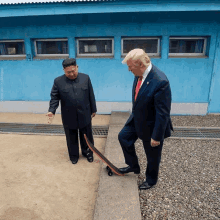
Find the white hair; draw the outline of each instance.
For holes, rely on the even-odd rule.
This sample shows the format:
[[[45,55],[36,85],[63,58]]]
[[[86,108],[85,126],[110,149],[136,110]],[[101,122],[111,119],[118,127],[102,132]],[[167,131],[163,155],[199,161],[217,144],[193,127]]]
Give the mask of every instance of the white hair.
[[[131,59],[134,60],[138,60],[138,59],[147,67],[148,67],[150,63],[150,59],[146,52],[142,49],[136,48],[138,49],[134,49],[129,52],[126,56],[122,62],[123,64],[127,63],[127,61]]]

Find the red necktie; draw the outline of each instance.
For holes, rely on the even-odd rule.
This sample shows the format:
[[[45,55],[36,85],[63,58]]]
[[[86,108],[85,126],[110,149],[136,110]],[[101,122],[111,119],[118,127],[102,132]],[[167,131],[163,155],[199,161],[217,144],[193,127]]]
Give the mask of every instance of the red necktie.
[[[141,84],[142,82],[143,76],[140,76],[138,79],[138,81],[135,92],[135,102],[137,97],[137,96],[140,89]]]

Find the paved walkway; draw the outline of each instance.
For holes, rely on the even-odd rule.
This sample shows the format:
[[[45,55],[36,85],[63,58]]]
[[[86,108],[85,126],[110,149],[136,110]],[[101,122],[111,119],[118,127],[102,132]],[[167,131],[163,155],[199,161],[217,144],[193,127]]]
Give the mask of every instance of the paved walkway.
[[[100,180],[98,190],[98,194],[95,211],[94,220],[117,220],[121,219],[126,220],[141,220],[140,204],[139,200],[139,196],[137,182],[137,175],[133,174],[127,174],[124,176],[118,176],[114,175],[109,177],[105,169],[106,165],[103,164],[101,171]],[[129,117],[129,113],[117,112],[112,112],[109,127],[109,131],[106,144],[105,151],[105,155],[114,165],[118,167],[122,167],[127,166],[124,162],[124,158],[123,153],[118,140],[118,134],[122,128]]]
[[[5,134],[0,134],[1,143],[0,146],[0,193],[1,197],[0,202],[0,220],[87,220],[93,219],[96,198],[100,174],[100,170],[101,164],[96,156],[93,163],[89,163],[84,157],[80,157],[78,162],[75,166],[70,162],[68,156],[65,136],[52,136]],[[46,124],[47,120],[44,114],[27,114],[5,113],[0,113],[0,122],[6,122],[11,123],[13,122]],[[97,115],[93,120],[93,125],[109,125],[110,115]],[[103,153],[106,142],[106,138],[95,138],[95,146]],[[62,124],[60,114],[56,114],[53,124]]]
[[[1,141],[0,150],[0,171],[1,175],[0,184],[0,192],[1,196],[0,205],[0,220],[62,220],[83,220],[132,219],[141,220],[139,199],[136,176],[132,174],[121,177],[114,175],[109,177],[102,162],[95,155],[93,163],[88,163],[85,157],[80,157],[78,162],[75,166],[69,161],[66,144],[65,136],[50,136],[28,135],[6,134],[0,134]],[[92,122],[93,125],[110,125],[108,138],[94,138],[95,146],[109,158],[116,166],[124,166],[124,158],[117,138],[118,134],[128,117],[128,113],[113,112],[112,115],[96,115]],[[46,118],[44,114],[0,113],[0,122],[15,123],[29,123],[46,124]],[[53,124],[62,124],[60,114],[57,114],[54,119]]]

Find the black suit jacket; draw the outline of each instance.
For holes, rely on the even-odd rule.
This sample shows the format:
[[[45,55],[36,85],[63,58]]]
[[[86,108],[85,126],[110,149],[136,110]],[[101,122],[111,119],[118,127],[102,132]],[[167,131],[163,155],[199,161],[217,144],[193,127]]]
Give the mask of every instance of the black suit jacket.
[[[64,75],[60,76],[55,79],[50,95],[51,97],[49,109],[48,111],[54,114],[59,105],[59,101],[61,101],[61,114],[62,120],[64,127],[72,129],[83,128],[91,122],[91,114],[97,111],[95,98],[90,78],[87,74],[79,73],[75,80],[71,80]]]
[[[133,106],[131,115],[127,121],[126,124],[130,123],[133,118],[134,124],[138,137],[143,140],[150,140],[151,138],[157,141],[161,141],[165,138],[171,136],[171,131],[173,128],[170,116],[171,104],[171,90],[169,82],[165,74],[155,66],[152,63],[152,68],[142,85],[138,94],[136,101],[134,101],[135,92],[136,84],[137,86],[138,77],[135,77],[133,85],[132,96],[132,102]]]

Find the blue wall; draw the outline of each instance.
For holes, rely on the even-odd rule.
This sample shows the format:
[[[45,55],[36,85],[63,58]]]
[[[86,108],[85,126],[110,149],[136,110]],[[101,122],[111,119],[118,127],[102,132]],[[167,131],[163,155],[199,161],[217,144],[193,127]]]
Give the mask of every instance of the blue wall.
[[[218,73],[220,69],[219,62],[219,46],[216,42],[219,31],[219,14],[214,12],[165,12],[161,13],[133,13],[103,14],[49,16],[5,18],[1,18],[0,23],[1,25],[0,40],[9,39],[25,39],[27,53],[32,53],[31,48],[32,40],[36,38],[60,38],[67,37],[69,40],[70,57],[75,57],[75,37],[114,37],[115,48],[115,54],[114,58],[78,58],[79,71],[89,74],[91,78],[97,101],[112,101],[123,102],[131,101],[131,90],[134,76],[127,69],[126,65],[121,64],[121,37],[126,36],[158,36],[162,37],[161,54],[161,58],[152,58],[152,63],[156,65],[165,72],[170,80],[173,98],[172,102],[181,103],[210,103],[209,112],[220,112],[218,96],[220,92],[219,84],[220,78]],[[37,60],[33,59],[32,61],[25,60],[19,61],[0,61],[1,86],[3,84],[3,100],[50,101],[50,92],[54,78],[63,74],[62,67],[62,60]],[[168,58],[169,40],[169,36],[209,36],[210,44],[208,58]],[[211,76],[215,68],[215,77]]]
[[[214,61],[212,77],[210,90],[209,99],[209,104],[208,111],[209,113],[213,113],[220,112],[220,34],[218,31],[218,35],[216,41],[215,59]]]

